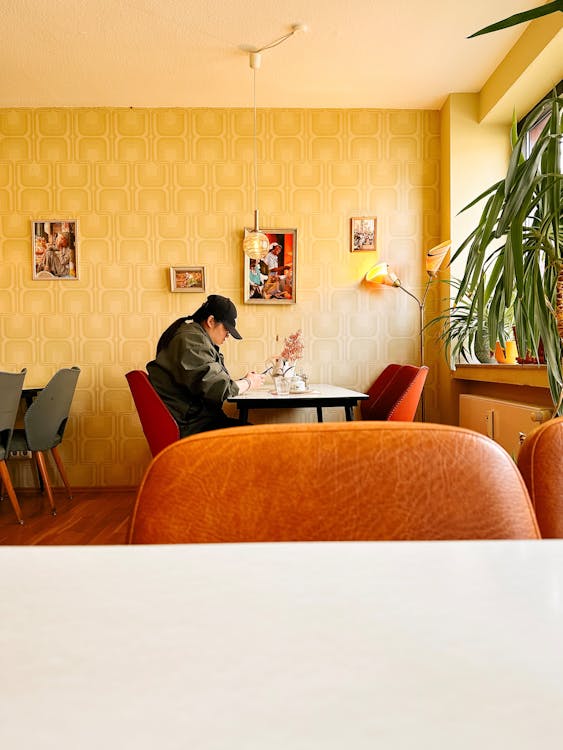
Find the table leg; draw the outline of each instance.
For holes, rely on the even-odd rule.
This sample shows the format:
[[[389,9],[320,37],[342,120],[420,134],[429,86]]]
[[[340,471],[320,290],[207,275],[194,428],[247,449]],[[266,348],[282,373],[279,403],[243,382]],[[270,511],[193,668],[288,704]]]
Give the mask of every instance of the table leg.
[[[347,421],[353,421],[353,415],[352,406],[348,405],[345,405],[346,422]]]
[[[248,423],[248,407],[241,405],[239,405],[239,424],[244,425]]]
[[[322,423],[323,422],[323,418],[322,407],[318,406],[316,408],[317,412],[317,416],[318,422]]]

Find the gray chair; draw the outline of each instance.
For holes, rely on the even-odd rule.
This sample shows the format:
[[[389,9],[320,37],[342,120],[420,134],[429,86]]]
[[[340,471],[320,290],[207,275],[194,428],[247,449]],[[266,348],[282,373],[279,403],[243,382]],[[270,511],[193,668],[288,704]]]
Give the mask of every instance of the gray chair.
[[[20,507],[16,497],[6,463],[11,447],[14,425],[21,398],[26,369],[24,369],[19,373],[0,372],[0,476],[3,485],[6,489],[11,503],[19,523],[23,525],[23,520]]]
[[[24,417],[24,429],[14,429],[11,450],[31,451],[38,469],[40,479],[47,493],[53,515],[56,515],[56,511],[53,494],[47,471],[45,452],[50,451],[70,498],[72,494],[68,479],[57,447],[62,441],[80,371],[79,367],[63,368],[55,373],[47,385],[42,389],[27,410]]]

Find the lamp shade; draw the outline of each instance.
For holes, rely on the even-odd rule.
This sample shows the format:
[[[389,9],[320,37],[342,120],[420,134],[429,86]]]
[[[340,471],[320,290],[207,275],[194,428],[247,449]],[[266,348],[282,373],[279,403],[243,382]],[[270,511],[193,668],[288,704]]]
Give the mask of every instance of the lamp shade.
[[[448,240],[432,248],[427,252],[425,260],[427,273],[431,278],[436,277],[445,257],[451,246],[451,240]]]
[[[374,266],[366,273],[365,280],[367,283],[375,285],[380,284],[392,286],[401,286],[401,282],[395,273],[390,268],[389,263],[383,262]]]
[[[259,260],[263,258],[268,254],[270,242],[268,236],[257,229],[253,229],[246,234],[243,241],[243,251],[251,259]]]

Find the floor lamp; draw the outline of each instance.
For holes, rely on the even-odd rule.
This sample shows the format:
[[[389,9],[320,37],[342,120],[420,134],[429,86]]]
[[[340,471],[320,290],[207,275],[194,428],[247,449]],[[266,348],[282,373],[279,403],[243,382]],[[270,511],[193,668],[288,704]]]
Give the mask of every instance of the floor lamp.
[[[398,288],[415,300],[419,308],[419,366],[424,365],[424,309],[431,281],[436,278],[439,270],[451,246],[451,241],[447,240],[432,248],[425,255],[425,266],[428,277],[422,298],[420,298],[403,286],[401,281],[397,275],[386,262],[379,263],[371,268],[365,276],[365,281],[372,285],[384,285]],[[421,398],[421,420],[424,421],[425,406],[424,401],[424,389]]]

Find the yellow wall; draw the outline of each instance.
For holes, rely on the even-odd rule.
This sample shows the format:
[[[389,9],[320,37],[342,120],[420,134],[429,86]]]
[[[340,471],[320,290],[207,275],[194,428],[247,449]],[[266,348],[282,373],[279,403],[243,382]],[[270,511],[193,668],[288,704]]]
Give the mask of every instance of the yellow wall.
[[[519,119],[532,109],[538,101],[554,87],[563,77],[563,14],[553,13],[529,24],[518,41],[501,62],[486,82],[479,94],[479,119],[499,123],[509,123],[515,110]]]
[[[478,122],[479,98],[478,94],[452,94],[441,112],[443,137],[442,144],[442,187],[444,195],[442,221],[442,231],[445,236],[451,237],[454,250],[458,248],[473,229],[482,210],[482,204],[460,213],[461,209],[465,207],[486,188],[504,176],[510,152],[510,127],[506,124],[487,124]],[[458,384],[451,381],[450,366],[444,355],[438,360],[439,402],[437,413],[439,422],[458,424]],[[465,258],[455,260],[443,276],[450,275],[455,279],[462,278]],[[448,295],[444,293],[442,308],[446,307],[445,301]]]
[[[438,112],[361,110],[271,110],[259,112],[259,203],[263,227],[298,228],[297,305],[271,307],[242,304],[242,228],[252,223],[252,116],[249,110],[195,109],[15,109],[0,111],[0,295],[0,367],[8,371],[28,367],[27,384],[43,384],[59,366],[78,365],[82,371],[62,452],[74,486],[135,485],[150,459],[124,376],[129,369],[142,367],[152,358],[157,337],[170,321],[199,307],[205,295],[170,293],[168,269],[172,265],[205,265],[208,293],[223,293],[236,301],[243,342],[228,341],[223,352],[233,377],[259,366],[276,351],[275,339],[302,327],[306,344],[305,362],[314,380],[365,390],[387,363],[417,361],[418,308],[408,296],[389,288],[371,291],[360,285],[365,271],[375,262],[375,253],[349,253],[350,216],[378,215],[378,254],[391,262],[406,286],[419,295],[424,283],[423,253],[440,239],[440,117]],[[79,280],[31,281],[31,220],[78,219]],[[16,484],[31,484],[28,467],[16,469]],[[279,417],[265,412],[251,415],[255,423]],[[430,402],[436,404],[436,382],[431,378],[428,391]],[[314,419],[314,414],[293,413],[292,419]]]

